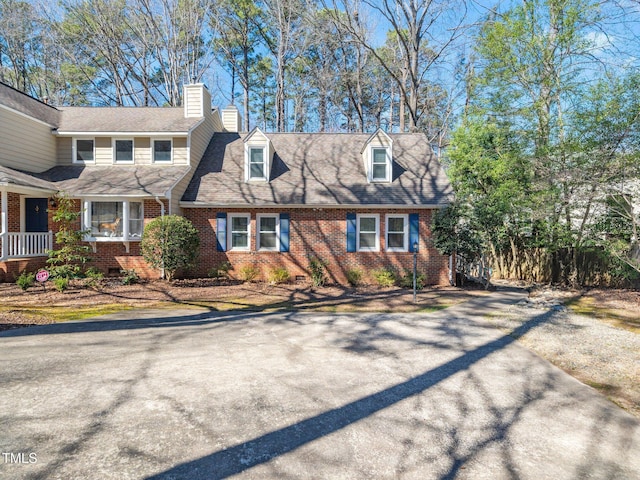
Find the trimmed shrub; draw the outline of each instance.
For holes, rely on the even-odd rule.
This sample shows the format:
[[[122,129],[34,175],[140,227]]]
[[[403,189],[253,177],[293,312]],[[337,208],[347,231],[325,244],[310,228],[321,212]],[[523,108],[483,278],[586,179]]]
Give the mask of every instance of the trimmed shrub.
[[[215,266],[208,271],[208,277],[220,280],[221,279],[225,279],[229,277],[229,271],[233,268],[229,261],[226,261],[216,266]]]
[[[198,253],[200,242],[198,231],[187,218],[176,215],[167,215],[154,219],[145,226],[140,248],[144,260],[152,266],[159,269],[163,269],[167,280],[172,280],[179,269],[188,269],[194,266]]]
[[[16,279],[16,284],[24,291],[26,291],[35,284],[35,273],[23,271]]]
[[[259,272],[258,268],[254,266],[249,264],[245,264],[238,268],[240,280],[247,282],[251,282],[255,280],[258,276]]]
[[[139,283],[140,279],[135,269],[129,269],[127,270],[121,270],[122,277],[121,280],[122,285],[130,285]]]
[[[69,286],[69,279],[66,277],[57,277],[53,279],[54,288],[55,287],[59,292],[63,292],[67,290]]]
[[[363,273],[361,270],[357,269],[351,269],[346,272],[346,277],[348,282],[351,286],[356,287],[362,284],[362,281]]]
[[[85,287],[97,287],[99,282],[104,278],[104,274],[97,267],[91,267],[84,272],[85,277],[84,284]]]
[[[389,287],[393,286],[396,282],[396,275],[394,271],[390,269],[386,268],[380,268],[372,271],[371,274],[377,284],[382,287]]]
[[[399,287],[413,289],[413,271],[411,270],[405,269],[403,275],[398,279]],[[421,290],[425,287],[426,275],[422,273],[417,272],[416,279],[416,289]]]
[[[287,269],[283,267],[277,267],[271,269],[268,274],[268,279],[269,283],[274,284],[279,284],[288,282],[290,278],[290,275]]]
[[[328,262],[320,258],[312,255],[309,259],[309,268],[313,286],[324,286],[326,282],[326,267],[328,264]]]

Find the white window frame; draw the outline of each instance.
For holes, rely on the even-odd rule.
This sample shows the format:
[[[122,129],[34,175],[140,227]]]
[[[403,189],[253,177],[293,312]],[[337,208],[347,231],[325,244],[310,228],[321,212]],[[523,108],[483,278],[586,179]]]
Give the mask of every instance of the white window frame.
[[[366,214],[357,214],[356,219],[356,250],[364,252],[376,252],[380,251],[380,214],[372,214],[370,213]],[[360,222],[362,218],[375,218],[375,247],[360,247]]]
[[[227,251],[250,251],[251,247],[251,215],[248,213],[229,213],[227,217]],[[247,218],[247,247],[235,247],[232,245],[233,239],[233,233],[232,228],[233,222],[233,218]]]
[[[96,164],[96,146],[95,137],[74,137],[72,145],[72,163],[77,164]],[[77,159],[77,141],[79,140],[83,141],[87,140],[91,140],[93,143],[93,161],[86,161]]]
[[[392,168],[391,148],[383,146],[370,146],[369,176],[370,182],[378,183],[391,182]],[[374,178],[374,154],[375,150],[384,150],[385,154],[386,168],[385,167],[386,174],[385,178]]]
[[[408,252],[409,246],[409,218],[408,214],[387,214],[385,218],[385,241],[386,251],[393,252]],[[395,218],[403,218],[403,236],[404,234],[403,246],[402,248],[396,247],[389,247],[389,220]],[[390,232],[393,233],[401,233],[399,232]]]
[[[119,137],[112,139],[112,146],[113,164],[135,164],[135,141],[133,137]],[[118,141],[131,141],[132,145],[132,160],[122,161],[123,160],[118,161],[116,158],[116,145]]]
[[[98,242],[110,242],[120,241],[118,242],[140,241],[142,237],[142,231],[140,236],[131,236],[129,231],[130,221],[130,203],[140,203],[143,225],[144,229],[144,200],[132,198],[128,199],[124,199],[119,196],[114,198],[94,198],[84,199],[83,204],[83,230],[89,230],[90,233],[85,237],[85,241]],[[105,237],[101,236],[96,237],[91,234],[92,224],[92,203],[121,203],[123,211],[121,222],[122,226],[122,236]]]
[[[157,164],[173,164],[174,160],[174,155],[173,138],[151,138],[151,145],[152,163]],[[156,150],[155,143],[157,141],[169,141],[171,146],[170,155],[170,160],[155,160],[155,154]]]
[[[268,166],[267,157],[268,148],[265,144],[264,146],[258,145],[247,145],[246,152],[246,167],[247,171],[246,176],[247,181],[268,181],[268,174],[267,170]],[[263,166],[263,177],[251,177],[251,154],[252,150],[262,150],[262,154],[263,160],[262,164]]]
[[[258,214],[256,217],[256,233],[257,238],[256,249],[260,251],[279,251],[280,247],[280,214]],[[261,226],[260,222],[262,218],[276,218],[276,243],[275,247],[270,248],[262,247],[260,238],[261,232]]]

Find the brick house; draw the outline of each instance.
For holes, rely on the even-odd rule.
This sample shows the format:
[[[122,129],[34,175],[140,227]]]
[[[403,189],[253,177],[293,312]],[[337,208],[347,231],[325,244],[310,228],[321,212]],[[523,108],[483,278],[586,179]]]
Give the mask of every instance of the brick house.
[[[275,266],[284,266],[293,277],[307,276],[310,255],[326,260],[330,280],[345,284],[347,270],[356,268],[366,272],[379,267],[411,269],[414,243],[418,245],[418,270],[426,274],[428,284],[449,283],[449,258],[438,254],[430,243],[430,228],[433,211],[450,203],[453,194],[449,183],[423,134],[339,134],[265,133],[257,129],[239,134],[240,116],[234,106],[223,110],[212,109],[209,93],[202,84],[184,85],[184,107],[53,107],[0,83],[0,208],[2,212],[0,234],[0,280],[11,281],[22,269],[34,270],[45,265],[46,253],[53,245],[54,194],[62,192],[73,198],[82,214],[78,227],[89,230],[86,240],[93,248],[93,264],[108,274],[132,267],[148,278],[159,274],[148,267],[138,252],[145,222],[160,215],[174,213],[190,219],[201,234],[201,251],[195,275],[206,275],[210,269],[228,261],[236,273],[241,265],[254,265],[264,274]]]

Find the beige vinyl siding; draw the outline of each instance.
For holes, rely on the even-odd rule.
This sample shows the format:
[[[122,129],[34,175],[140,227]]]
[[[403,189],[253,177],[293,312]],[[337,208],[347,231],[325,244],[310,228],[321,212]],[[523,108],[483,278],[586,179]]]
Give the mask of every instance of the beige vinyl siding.
[[[112,137],[95,137],[95,149],[96,165],[113,165],[113,158]]]
[[[195,167],[191,167],[187,174],[174,186],[171,192],[170,207],[171,213],[181,215],[182,213],[182,209],[179,204],[182,197],[190,182],[195,171]]]
[[[185,89],[185,93],[186,97],[185,101],[186,109],[186,117],[202,117],[202,109],[203,101],[201,93],[202,89],[198,88],[198,86],[192,85],[187,85]]]
[[[202,94],[203,110],[204,116],[210,117],[212,112],[211,95],[209,91],[203,86],[202,90]]]
[[[220,113],[218,110],[216,110],[212,112],[211,120],[212,119],[214,131],[219,132],[223,132],[224,128],[221,118]]]
[[[383,134],[379,132],[370,140],[369,145],[374,147],[378,146],[382,147],[386,147],[391,145],[391,139],[387,136]]]
[[[172,142],[173,154],[173,163],[177,165],[185,165],[189,164],[187,142],[187,137],[174,137]]]
[[[152,163],[152,148],[151,139],[148,137],[134,137],[134,163],[137,165],[148,165]]]
[[[73,138],[69,137],[57,137],[57,158],[58,164],[63,165],[67,165],[72,164],[73,160],[72,156],[73,154]]]
[[[0,108],[0,143],[2,147],[0,151],[0,165],[11,168],[34,172],[42,172],[56,165],[56,138],[51,132],[51,127],[4,108]]]
[[[241,128],[241,119],[239,111],[235,108],[228,107],[230,108],[223,109],[221,113],[222,117],[222,123],[225,129],[229,132],[239,132]]]
[[[177,214],[181,214],[181,209],[179,203],[192,177],[204,154],[215,131],[211,116],[209,116],[191,132],[190,143],[190,157],[189,161],[191,168],[188,174],[172,189],[171,204],[171,212]],[[175,142],[181,140],[180,138],[174,138],[174,148]]]

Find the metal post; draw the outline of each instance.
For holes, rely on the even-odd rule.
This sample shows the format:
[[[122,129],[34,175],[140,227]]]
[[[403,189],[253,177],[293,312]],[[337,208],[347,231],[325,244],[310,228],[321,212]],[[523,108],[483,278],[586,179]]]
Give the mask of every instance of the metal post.
[[[417,280],[417,260],[418,246],[418,242],[414,242],[413,247],[413,301],[414,305],[416,302]]]

